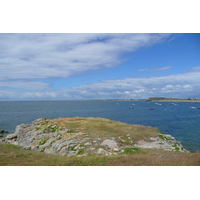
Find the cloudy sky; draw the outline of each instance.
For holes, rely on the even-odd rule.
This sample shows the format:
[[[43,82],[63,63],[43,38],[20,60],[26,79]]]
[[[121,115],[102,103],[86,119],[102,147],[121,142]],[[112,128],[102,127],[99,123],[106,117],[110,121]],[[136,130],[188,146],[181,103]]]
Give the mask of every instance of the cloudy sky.
[[[57,34],[53,33],[41,34],[36,33],[32,34],[26,33],[22,34],[18,33],[14,34],[0,33],[0,100],[57,100],[114,99],[142,99],[156,96],[182,98],[196,97],[200,97],[200,34],[196,33],[180,34],[154,34],[118,33],[98,34],[66,33]]]

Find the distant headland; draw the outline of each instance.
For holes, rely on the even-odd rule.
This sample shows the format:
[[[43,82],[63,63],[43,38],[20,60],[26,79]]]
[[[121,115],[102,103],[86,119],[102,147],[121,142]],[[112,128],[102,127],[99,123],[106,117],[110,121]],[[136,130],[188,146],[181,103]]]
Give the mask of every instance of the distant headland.
[[[170,101],[185,102],[200,102],[200,98],[189,98],[185,99],[177,98],[173,98],[157,97],[150,97],[147,99],[103,99],[91,100],[94,101]]]

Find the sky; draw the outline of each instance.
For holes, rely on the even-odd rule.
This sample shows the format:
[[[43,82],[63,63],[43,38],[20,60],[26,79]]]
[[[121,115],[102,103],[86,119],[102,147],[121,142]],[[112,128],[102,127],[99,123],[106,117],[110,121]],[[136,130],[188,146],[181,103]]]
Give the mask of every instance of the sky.
[[[157,0],[142,0],[138,1],[128,0],[119,1],[109,0],[94,1],[90,0],[57,1],[37,0],[32,1],[18,0],[1,1],[0,15],[0,101],[15,100],[62,100],[85,99],[131,98],[138,99],[156,96],[184,98],[200,97],[200,52],[199,5],[199,1],[195,0],[186,1],[174,0],[161,1]],[[117,181],[113,181],[109,180],[109,190],[119,187],[118,181],[125,182],[127,177],[133,177],[136,183],[141,182],[141,174],[145,175],[146,180],[151,180],[150,185],[148,181],[144,187],[139,187],[134,191],[134,195],[140,198],[145,186],[147,197],[154,191],[155,185],[162,191],[171,179],[171,174],[175,175],[179,180],[183,179],[181,168],[167,170],[163,175],[163,170],[153,168],[152,174],[142,169],[127,170],[117,168],[117,173],[113,168],[109,172],[107,168],[99,173],[90,168],[86,173],[81,172],[78,177],[87,182],[87,188],[82,187],[81,198],[88,189],[88,185],[94,189],[101,187],[105,178],[102,174],[110,176],[113,172],[113,180],[118,173]],[[191,170],[185,173],[184,167],[184,181],[179,182],[180,189],[187,187],[186,192],[176,192],[172,194],[179,198],[193,195],[194,199],[198,194],[194,192],[195,184],[188,188],[185,184],[185,179],[191,183],[196,183],[193,179],[198,173],[193,168],[192,172],[194,176],[191,176]],[[23,168],[23,173],[20,173],[20,186],[31,179],[31,183],[38,183],[35,174]],[[59,169],[51,179],[47,189],[52,186],[52,182],[62,182],[59,178],[66,172]],[[120,185],[120,193],[116,193],[118,199],[125,195],[129,198],[133,190],[127,190],[127,184],[125,189]],[[75,173],[67,174],[70,190],[73,198],[76,187],[71,187],[77,169]],[[50,198],[63,195],[59,185],[58,191],[54,184]],[[49,173],[53,173],[45,168],[42,172],[42,176],[49,178]],[[15,187],[14,199],[20,188]],[[160,199],[160,192],[157,196],[153,194],[154,199]],[[12,172],[5,173],[5,181],[8,181],[7,174]],[[95,172],[95,176],[90,176],[91,172]],[[41,174],[41,168],[36,173]],[[57,172],[62,172],[59,177]],[[88,177],[82,177],[85,173]],[[177,190],[177,184],[173,186]],[[30,184],[27,189],[29,193]],[[41,188],[45,189],[43,184]]]
[[[59,33],[32,33],[0,33],[0,100],[83,100],[106,99],[147,99],[151,97],[184,98],[200,98],[200,33],[142,33]]]

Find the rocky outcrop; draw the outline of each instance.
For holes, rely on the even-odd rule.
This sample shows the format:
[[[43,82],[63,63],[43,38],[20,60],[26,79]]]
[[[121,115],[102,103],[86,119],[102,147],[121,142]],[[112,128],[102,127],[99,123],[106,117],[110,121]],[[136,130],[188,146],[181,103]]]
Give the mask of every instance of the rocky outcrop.
[[[147,140],[139,140],[134,146],[147,149],[162,149],[170,151],[174,150],[175,151],[184,152],[188,152],[188,151],[184,149],[180,142],[176,141],[175,138],[170,135],[162,135],[161,133],[160,137],[151,137]]]
[[[0,134],[9,133],[8,131],[2,130],[1,129]]]
[[[131,149],[138,148],[158,149],[162,149],[170,151],[174,151],[187,152],[180,143],[176,141],[173,137],[169,135],[159,134],[158,137],[153,137],[145,138],[136,142],[133,142],[130,134],[127,134],[127,139],[126,143],[121,135],[110,137],[98,137],[100,136],[91,137],[87,132],[83,132],[79,131],[73,132],[65,126],[58,126],[57,122],[41,118],[34,121],[30,124],[22,124],[17,126],[14,134],[7,135],[3,142],[12,144],[20,146],[25,149],[35,150],[51,154],[56,154],[64,156],[84,156],[90,154],[104,155],[121,154],[125,153],[124,149],[131,148]]]
[[[4,133],[8,133],[8,131],[2,130],[0,132],[0,137],[4,137],[3,136]]]
[[[107,139],[103,140],[104,141],[100,144],[103,146],[105,146],[112,150],[115,150],[119,148],[117,143],[114,139],[110,140],[112,139]]]

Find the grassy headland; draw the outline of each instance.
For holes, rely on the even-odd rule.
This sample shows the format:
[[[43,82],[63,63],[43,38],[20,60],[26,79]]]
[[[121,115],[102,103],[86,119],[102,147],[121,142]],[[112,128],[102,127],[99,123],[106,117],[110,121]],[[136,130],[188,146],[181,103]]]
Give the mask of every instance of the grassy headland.
[[[128,166],[196,166],[200,166],[200,153],[177,152],[178,147],[174,145],[174,151],[168,151],[160,149],[146,149],[134,146],[138,141],[142,141],[146,143],[150,142],[151,138],[157,137],[166,142],[169,138],[163,134],[156,128],[137,125],[131,125],[102,118],[76,118],[60,118],[52,120],[43,120],[35,131],[38,133],[37,137],[41,136],[41,132],[44,131],[48,135],[53,134],[57,135],[55,141],[56,142],[63,140],[69,141],[70,137],[75,142],[75,138],[80,141],[79,145],[82,147],[77,155],[73,156],[65,156],[50,154],[48,154],[34,150],[27,150],[15,145],[2,143],[0,145],[0,165],[3,166]],[[115,151],[107,151],[112,153],[99,155],[95,153],[99,148],[102,148],[102,141],[106,139],[114,140],[118,144],[119,150]],[[38,141],[33,137],[33,144],[38,143],[39,146],[43,146],[48,143],[47,140]],[[66,127],[67,132],[63,131]],[[95,146],[93,142],[97,142]],[[77,143],[73,148],[77,147]],[[93,152],[89,150],[93,148]]]

